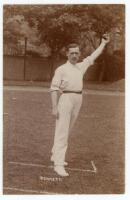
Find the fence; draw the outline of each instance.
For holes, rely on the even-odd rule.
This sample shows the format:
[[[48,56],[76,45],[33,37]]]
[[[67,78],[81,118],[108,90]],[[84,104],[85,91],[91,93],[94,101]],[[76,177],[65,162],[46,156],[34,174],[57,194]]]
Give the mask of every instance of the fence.
[[[4,56],[4,60],[3,73],[4,80],[15,80],[20,81],[25,80],[32,81],[50,81],[52,78],[54,71],[55,70],[57,66],[59,66],[64,63],[65,63],[65,61],[64,59],[56,60],[51,61],[50,59],[41,58],[33,57],[26,57],[26,64],[23,56]],[[87,75],[85,75],[84,79],[86,80],[90,80],[94,81],[98,80],[98,76],[99,72],[98,67],[94,66],[94,68],[92,65],[92,67],[88,69]]]

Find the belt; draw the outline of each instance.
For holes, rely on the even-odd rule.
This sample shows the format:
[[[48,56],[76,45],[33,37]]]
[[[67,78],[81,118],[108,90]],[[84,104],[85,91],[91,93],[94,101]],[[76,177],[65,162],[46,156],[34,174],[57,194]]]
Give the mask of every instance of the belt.
[[[63,93],[71,93],[82,94],[82,91],[63,91]]]

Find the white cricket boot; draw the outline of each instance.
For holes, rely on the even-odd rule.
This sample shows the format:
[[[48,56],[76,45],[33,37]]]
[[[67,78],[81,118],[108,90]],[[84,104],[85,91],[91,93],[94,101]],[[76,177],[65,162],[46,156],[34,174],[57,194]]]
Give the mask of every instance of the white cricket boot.
[[[70,175],[65,171],[64,166],[57,165],[55,166],[54,167],[54,171],[59,175],[65,177]]]

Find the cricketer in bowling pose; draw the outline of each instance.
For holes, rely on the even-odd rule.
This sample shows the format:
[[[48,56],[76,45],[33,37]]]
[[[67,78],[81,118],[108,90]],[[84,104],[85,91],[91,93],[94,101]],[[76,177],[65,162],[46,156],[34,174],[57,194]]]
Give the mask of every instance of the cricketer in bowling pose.
[[[52,150],[52,154],[51,159],[54,163],[54,170],[58,175],[63,176],[69,176],[68,172],[65,170],[64,166],[68,164],[65,160],[65,156],[68,144],[68,135],[76,120],[82,103],[82,95],[83,81],[83,77],[89,66],[91,66],[94,62],[97,57],[101,54],[105,46],[110,40],[109,34],[105,34],[105,35],[102,39],[100,46],[89,56],[85,58],[82,62],[78,63],[78,62],[80,55],[80,50],[78,44],[70,44],[68,47],[66,54],[68,58],[67,62],[56,69],[55,72],[51,85],[52,110],[52,114],[56,117],[56,126],[55,131],[54,144]],[[59,94],[57,93],[60,93],[60,98],[58,99]]]

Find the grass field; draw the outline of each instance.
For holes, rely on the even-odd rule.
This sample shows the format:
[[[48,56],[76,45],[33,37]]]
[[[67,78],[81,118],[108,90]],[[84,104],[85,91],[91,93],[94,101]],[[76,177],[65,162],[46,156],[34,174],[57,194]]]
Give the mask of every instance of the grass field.
[[[50,95],[47,91],[47,89],[27,87],[5,87],[4,94],[4,178],[3,182],[4,186],[4,194],[120,194],[124,193],[124,145],[125,141],[124,130],[124,94],[119,92],[91,91],[84,93],[82,108],[77,121],[69,137],[69,146],[66,157],[69,164],[67,170],[71,176],[63,178],[59,177],[52,169],[50,160],[51,150],[53,143],[55,121],[51,114],[51,102]]]

